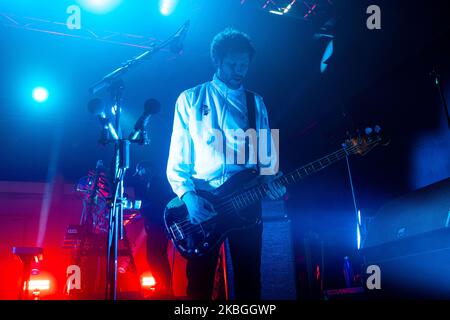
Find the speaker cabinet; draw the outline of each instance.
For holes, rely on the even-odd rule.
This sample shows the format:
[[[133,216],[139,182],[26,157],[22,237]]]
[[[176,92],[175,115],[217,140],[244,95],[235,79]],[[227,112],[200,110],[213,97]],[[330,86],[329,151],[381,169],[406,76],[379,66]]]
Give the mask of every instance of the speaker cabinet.
[[[450,299],[450,276],[448,272],[450,264],[450,230],[449,226],[450,214],[450,178],[437,183],[415,191],[391,202],[382,207],[368,226],[366,243],[361,252],[365,257],[367,265],[378,265],[381,271],[381,290],[370,290],[371,295],[386,298],[415,298]]]
[[[365,241],[364,247],[370,247],[380,245],[384,243],[394,241],[432,231],[442,228],[448,228],[450,220],[450,178],[447,179],[407,194],[384,205],[376,214],[367,229],[367,237]]]
[[[267,201],[263,203],[263,239],[261,269],[262,293],[262,299],[269,300],[295,300],[297,297],[295,275],[295,260],[291,221],[287,215],[283,201]]]
[[[295,275],[295,263],[294,248],[291,227],[291,222],[287,215],[283,201],[263,201],[262,206],[263,227],[262,244],[261,269],[261,300],[293,300],[297,299]],[[234,295],[232,259],[227,243],[225,242],[228,294],[230,299],[234,299]]]

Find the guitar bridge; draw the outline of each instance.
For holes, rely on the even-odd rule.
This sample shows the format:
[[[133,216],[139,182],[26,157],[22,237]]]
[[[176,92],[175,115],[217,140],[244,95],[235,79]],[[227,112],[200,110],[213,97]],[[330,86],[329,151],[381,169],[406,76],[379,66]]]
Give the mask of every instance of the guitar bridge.
[[[184,239],[184,235],[182,231],[176,223],[174,223],[174,224],[170,226],[170,230],[174,239],[177,239],[175,240],[179,241]]]

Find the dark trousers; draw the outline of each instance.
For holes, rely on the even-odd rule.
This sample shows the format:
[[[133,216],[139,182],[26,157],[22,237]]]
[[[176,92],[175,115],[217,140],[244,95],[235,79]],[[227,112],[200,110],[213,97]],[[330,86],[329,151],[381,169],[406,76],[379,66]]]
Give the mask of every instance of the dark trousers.
[[[229,234],[228,239],[231,257],[233,265],[235,296],[236,300],[259,300],[261,295],[260,269],[261,263],[262,235],[263,228],[262,223],[245,229],[233,231]],[[187,272],[188,284],[187,293],[190,298],[207,300],[211,299],[214,286],[214,277],[220,248],[218,247],[209,254],[196,259],[188,260],[187,265]],[[246,214],[255,215],[261,218],[261,203],[246,210]]]

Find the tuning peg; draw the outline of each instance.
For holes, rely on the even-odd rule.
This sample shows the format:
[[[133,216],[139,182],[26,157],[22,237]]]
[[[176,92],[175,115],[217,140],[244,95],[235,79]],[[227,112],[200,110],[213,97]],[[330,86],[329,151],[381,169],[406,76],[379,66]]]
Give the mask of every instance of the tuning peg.
[[[359,144],[360,142],[361,144],[362,138],[361,130],[359,129],[356,130],[356,134],[357,138]]]
[[[347,146],[351,144],[351,140],[352,138],[350,132],[347,130],[345,134],[346,138],[345,139],[345,143],[344,141],[343,146]]]

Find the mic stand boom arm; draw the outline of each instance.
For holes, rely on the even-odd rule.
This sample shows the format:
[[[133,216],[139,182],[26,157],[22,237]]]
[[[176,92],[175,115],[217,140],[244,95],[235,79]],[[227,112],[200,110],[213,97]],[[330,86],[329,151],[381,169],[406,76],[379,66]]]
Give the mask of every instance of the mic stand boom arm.
[[[159,44],[154,46],[149,50],[125,62],[118,68],[105,76],[100,80],[93,85],[89,89],[90,94],[95,94],[104,88],[110,87],[114,82],[116,80],[122,76],[131,68],[139,64],[144,60],[147,60],[151,58],[153,54],[170,45],[175,41],[179,35],[186,31],[189,26],[190,22],[188,19],[175,34],[165,41]]]

